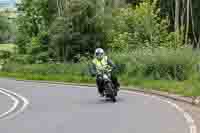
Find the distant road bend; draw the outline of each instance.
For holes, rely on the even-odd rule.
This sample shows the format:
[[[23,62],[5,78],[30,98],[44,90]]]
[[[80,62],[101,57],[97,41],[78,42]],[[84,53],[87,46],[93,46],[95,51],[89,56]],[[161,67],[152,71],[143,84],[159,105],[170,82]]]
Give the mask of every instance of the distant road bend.
[[[0,103],[1,107],[0,112],[0,132],[3,133],[197,133],[194,123],[190,115],[185,112],[175,104],[165,99],[159,99],[161,98],[126,91],[122,91],[119,96],[117,103],[113,103],[100,98],[97,95],[96,88],[90,87],[80,87],[76,86],[52,84],[10,80],[1,78],[0,82]],[[1,118],[2,113],[9,109],[12,111]],[[1,89],[5,88],[5,90]]]

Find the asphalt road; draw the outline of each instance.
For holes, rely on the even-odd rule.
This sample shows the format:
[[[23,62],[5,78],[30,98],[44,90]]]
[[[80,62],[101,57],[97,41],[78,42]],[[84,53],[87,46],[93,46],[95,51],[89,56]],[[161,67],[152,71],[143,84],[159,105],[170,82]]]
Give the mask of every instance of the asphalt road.
[[[0,87],[19,94],[27,98],[30,103],[24,111],[13,118],[5,120],[1,119],[0,122],[0,133],[190,133],[186,121],[181,113],[167,103],[161,101],[151,97],[136,94],[120,93],[118,98],[118,102],[114,104],[99,97],[97,95],[96,89],[91,87],[77,87],[73,86],[39,83],[27,82],[4,79],[0,79]],[[0,103],[2,111],[5,111],[10,105],[10,101],[0,93]]]

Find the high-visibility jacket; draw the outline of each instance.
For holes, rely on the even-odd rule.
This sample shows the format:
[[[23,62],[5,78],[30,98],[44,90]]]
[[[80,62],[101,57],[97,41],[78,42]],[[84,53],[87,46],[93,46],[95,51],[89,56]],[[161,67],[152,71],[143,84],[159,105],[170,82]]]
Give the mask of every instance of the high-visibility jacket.
[[[99,60],[96,58],[92,60],[94,61],[92,61],[96,68],[97,73],[101,72],[100,71],[100,70],[104,70],[105,69],[109,66],[108,63],[108,58],[109,57],[105,56],[101,59],[103,60]]]
[[[95,58],[92,60],[92,63],[90,69],[90,73],[93,75],[100,74],[98,73],[102,70],[109,69],[107,68],[111,69],[115,69],[116,67],[116,66],[110,59],[109,60],[107,56],[104,56],[101,61]]]

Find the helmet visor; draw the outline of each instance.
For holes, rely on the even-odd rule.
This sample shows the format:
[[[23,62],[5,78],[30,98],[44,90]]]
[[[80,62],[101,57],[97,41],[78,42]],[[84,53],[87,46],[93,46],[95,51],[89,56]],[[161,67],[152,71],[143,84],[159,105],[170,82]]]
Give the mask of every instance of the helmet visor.
[[[96,52],[96,57],[100,59],[103,57],[103,53],[99,53],[101,52],[97,53]]]

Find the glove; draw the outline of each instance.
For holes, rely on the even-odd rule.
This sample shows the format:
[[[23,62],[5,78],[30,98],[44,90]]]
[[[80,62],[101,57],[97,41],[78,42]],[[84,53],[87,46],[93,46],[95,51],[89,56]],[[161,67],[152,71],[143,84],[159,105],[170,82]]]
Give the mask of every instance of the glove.
[[[94,73],[92,73],[91,76],[94,77],[97,75]]]

